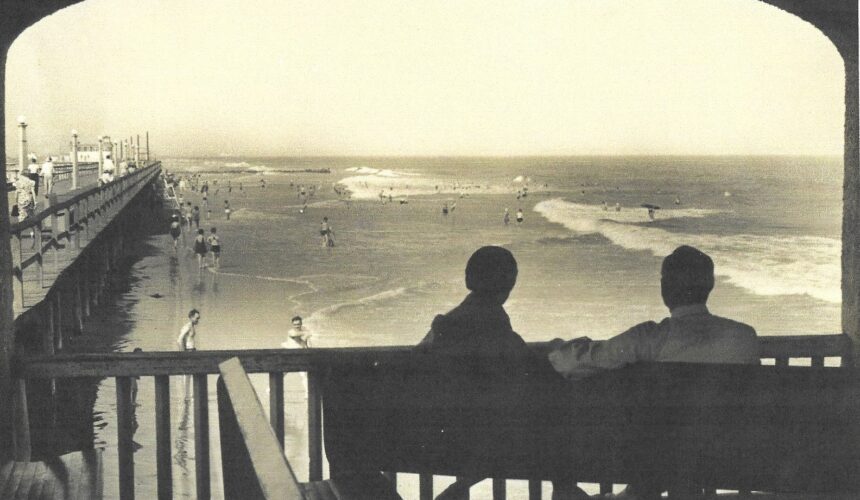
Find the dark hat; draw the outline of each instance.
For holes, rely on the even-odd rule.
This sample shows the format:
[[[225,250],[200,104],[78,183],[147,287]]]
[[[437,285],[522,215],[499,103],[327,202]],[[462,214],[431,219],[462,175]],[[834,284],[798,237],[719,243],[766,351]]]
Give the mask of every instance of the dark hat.
[[[504,248],[496,246],[485,246],[474,252],[468,261],[465,271],[466,288],[475,292],[491,293],[511,291],[516,282],[517,272],[517,263],[511,252]]]

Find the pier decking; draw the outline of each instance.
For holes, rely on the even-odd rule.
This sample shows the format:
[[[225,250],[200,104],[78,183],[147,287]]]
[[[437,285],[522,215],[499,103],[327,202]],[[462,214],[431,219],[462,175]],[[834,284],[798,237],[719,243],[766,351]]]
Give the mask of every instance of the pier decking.
[[[98,238],[101,233],[123,209],[160,171],[160,163],[156,162],[103,186],[92,185],[75,190],[65,190],[51,199],[50,205],[23,221],[11,225],[10,229],[12,246],[15,300],[13,306],[16,318],[44,300],[57,278],[64,273],[90,243]],[[44,203],[47,198],[40,198],[40,203]]]

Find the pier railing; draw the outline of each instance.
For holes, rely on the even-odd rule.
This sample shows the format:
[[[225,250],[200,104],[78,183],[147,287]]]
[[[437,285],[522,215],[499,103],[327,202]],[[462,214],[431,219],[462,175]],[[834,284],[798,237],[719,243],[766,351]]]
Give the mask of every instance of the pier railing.
[[[210,498],[209,411],[208,387],[209,376],[219,373],[218,364],[233,357],[239,357],[247,373],[268,373],[270,410],[269,421],[280,444],[284,445],[284,374],[295,372],[307,372],[308,468],[310,481],[322,480],[323,472],[322,405],[322,376],[329,368],[372,362],[407,366],[413,362],[412,347],[382,347],[292,350],[275,349],[257,350],[83,354],[63,354],[22,360],[17,368],[18,390],[24,392],[27,380],[87,377],[114,377],[116,382],[116,399],[120,497],[124,499],[134,498],[133,405],[131,391],[133,377],[154,377],[158,499],[173,498],[171,454],[170,376],[191,376],[193,380],[193,398],[196,493],[199,500]],[[814,366],[846,366],[850,350],[850,340],[844,335],[794,336],[760,337],[761,359],[778,365],[807,364]],[[433,499],[432,476],[422,474],[419,478],[421,500]],[[541,499],[540,481],[532,481],[529,485],[530,499]],[[499,486],[494,488],[496,500],[504,498],[505,487]],[[546,348],[544,343],[531,344],[534,349]],[[603,484],[600,491],[611,491],[611,485]],[[396,471],[387,471],[388,475],[396,481]]]
[[[40,290],[50,285],[46,277],[46,268],[56,276],[61,270],[61,262],[69,262],[97,233],[100,228],[109,223],[152,178],[160,173],[160,163],[154,163],[130,174],[120,177],[109,183],[73,192],[70,198],[54,203],[24,220],[10,225],[10,229],[13,260],[13,286],[15,301],[14,307],[18,312],[41,299]],[[29,299],[25,284],[35,271],[37,281],[35,300]],[[29,248],[25,247],[23,240],[28,237],[32,238]],[[52,262],[46,266],[45,260],[49,255]],[[62,250],[68,254],[63,259]]]

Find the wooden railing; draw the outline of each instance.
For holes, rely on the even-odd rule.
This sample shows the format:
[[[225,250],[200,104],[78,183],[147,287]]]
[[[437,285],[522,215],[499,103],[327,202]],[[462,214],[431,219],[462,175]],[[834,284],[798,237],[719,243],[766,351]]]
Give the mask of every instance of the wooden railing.
[[[328,368],[377,361],[391,365],[407,366],[413,362],[411,346],[396,347],[289,350],[277,349],[259,350],[83,354],[63,354],[21,360],[15,371],[22,391],[27,380],[87,377],[116,377],[116,394],[120,498],[134,499],[133,419],[131,392],[132,377],[154,377],[158,499],[170,499],[173,495],[171,463],[170,392],[169,377],[190,375],[193,380],[196,495],[199,500],[210,498],[210,481],[208,376],[219,373],[219,364],[228,359],[238,357],[247,373],[268,373],[270,408],[269,421],[280,444],[284,445],[284,373],[306,372],[308,376],[308,396],[307,400],[309,481],[321,481],[323,472],[322,411],[322,375]],[[838,358],[845,363],[852,343],[845,335],[809,335],[798,336],[760,337],[761,359],[775,359],[778,365],[788,364],[791,359],[811,360],[811,365],[822,366],[826,358]],[[433,499],[432,475],[420,476],[420,499]],[[505,496],[505,480],[496,480],[493,487],[494,498],[501,499]],[[529,483],[530,499],[540,499],[541,484],[538,480]],[[547,344],[533,342],[532,347],[538,350],[545,349]],[[609,492],[612,485],[603,484],[600,491]],[[388,474],[396,481],[396,470]]]
[[[50,253],[52,258],[52,270],[55,274],[60,272],[60,250],[77,253],[96,235],[98,229],[109,223],[125,206],[152,178],[160,173],[160,163],[155,163],[102,186],[96,186],[82,191],[63,201],[56,203],[24,220],[10,225],[13,260],[13,288],[17,308],[25,308],[28,304],[25,294],[25,272],[33,266],[38,276],[38,287],[46,287],[45,270],[45,257]],[[25,252],[23,238],[32,235],[32,252]]]

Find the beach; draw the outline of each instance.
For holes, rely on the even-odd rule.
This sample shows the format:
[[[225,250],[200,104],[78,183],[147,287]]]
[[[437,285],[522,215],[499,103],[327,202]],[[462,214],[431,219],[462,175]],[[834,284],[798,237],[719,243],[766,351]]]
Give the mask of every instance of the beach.
[[[841,157],[558,157],[486,158],[195,158],[164,160],[164,167],[177,175],[198,174],[209,183],[210,219],[199,192],[184,191],[183,198],[202,208],[201,228],[217,227],[223,249],[220,268],[199,269],[189,244],[175,252],[167,232],[149,237],[129,272],[129,286],[102,320],[85,327],[104,338],[102,350],[175,350],[177,337],[191,307],[201,311],[197,349],[278,348],[286,341],[292,315],[302,316],[314,347],[412,345],[424,336],[434,315],[450,309],[464,297],[463,269],[470,254],[481,245],[501,245],[511,250],[519,264],[518,282],[505,306],[515,330],[528,342],[577,337],[608,338],[638,323],[668,316],[659,293],[660,260],[676,246],[689,243],[713,256],[718,281],[708,306],[713,313],[753,325],[760,335],[829,334],[840,332]],[[180,377],[171,384],[175,495],[193,498],[193,433]],[[152,380],[140,380],[135,484],[141,498],[155,497],[155,466]],[[304,388],[298,375],[286,376],[287,454],[301,480],[307,476]],[[95,409],[96,447],[105,447],[105,498],[117,494],[113,379],[101,383]],[[319,230],[323,217],[328,217],[336,246],[323,247]],[[220,456],[212,442],[214,497],[220,495]],[[265,377],[253,377],[261,400],[267,405]],[[211,435],[217,437],[217,414],[210,404]],[[299,186],[315,186],[313,198],[302,199]],[[644,203],[660,206],[650,222]],[[226,199],[233,210],[229,221],[222,210]],[[404,481],[406,498],[412,497],[410,480]],[[516,223],[517,209],[522,209],[524,222]],[[502,222],[507,207],[511,223]],[[521,498],[514,487],[509,497]]]

